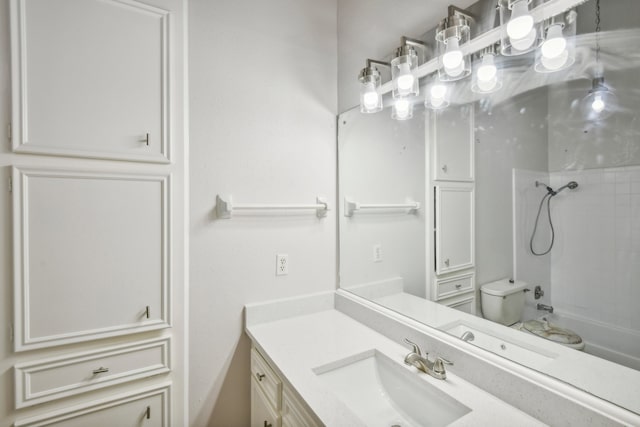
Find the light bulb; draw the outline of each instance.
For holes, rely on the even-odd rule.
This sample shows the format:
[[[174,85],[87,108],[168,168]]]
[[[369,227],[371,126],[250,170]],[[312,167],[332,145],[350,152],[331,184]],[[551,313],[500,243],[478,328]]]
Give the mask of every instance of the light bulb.
[[[597,94],[596,94],[593,102],[591,106],[594,112],[599,113],[603,111],[605,109],[606,105],[601,95]]]
[[[494,54],[485,54],[482,58],[482,62],[480,66],[477,70],[477,80],[480,82],[489,82],[493,80],[496,76],[497,72],[497,68],[494,62]]]
[[[445,41],[446,49],[442,59],[443,64],[446,69],[451,69],[453,70],[459,68],[462,63],[463,66],[463,56],[462,52],[459,48],[459,42],[458,38],[454,36],[449,38]]]
[[[408,100],[404,99],[397,99],[394,105],[395,109],[395,115],[397,119],[401,120],[405,119],[409,117],[410,109],[410,105]]]
[[[544,56],[544,55],[540,57],[540,61],[545,68],[550,71],[556,71],[562,68],[566,64],[569,57],[569,53],[566,49],[561,52],[559,56],[552,58],[548,58]]]
[[[529,49],[533,44],[536,40],[537,32],[534,27],[525,37],[520,39],[510,38],[510,41],[514,49],[520,51],[525,51]]]
[[[495,79],[495,77],[491,79],[486,81],[480,80],[478,77],[477,84],[478,88],[483,92],[489,92],[493,91],[496,87],[498,82],[496,77]]]
[[[431,100],[431,104],[434,108],[438,108],[442,106],[444,103],[445,102],[443,98],[432,98]]]
[[[547,31],[547,35],[546,39],[541,48],[541,52],[544,57],[550,59],[555,58],[561,55],[566,51],[566,47],[567,43],[565,38],[563,37],[562,28],[562,24],[554,24],[549,27]]]
[[[431,87],[430,92],[432,100],[437,99],[444,100],[446,93],[446,88],[447,87],[442,84],[436,83]]]
[[[415,79],[411,71],[409,63],[402,63],[397,67],[399,68],[397,80],[397,85],[398,89],[401,94],[408,94],[411,90],[414,84]]]
[[[533,17],[529,13],[528,0],[519,0],[512,5],[512,12],[511,17],[507,25],[507,33],[511,39],[521,39],[527,36],[531,31],[533,29],[534,23]]]
[[[369,110],[375,109],[378,105],[378,101],[379,97],[378,93],[375,91],[375,87],[371,89],[364,93],[363,98],[363,103],[365,108]]]

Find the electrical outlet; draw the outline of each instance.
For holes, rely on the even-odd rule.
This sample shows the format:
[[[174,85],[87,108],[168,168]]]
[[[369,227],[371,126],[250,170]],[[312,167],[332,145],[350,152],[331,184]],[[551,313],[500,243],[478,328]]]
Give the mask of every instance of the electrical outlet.
[[[277,276],[284,275],[288,275],[288,255],[286,254],[277,254],[276,257],[276,274]]]
[[[382,257],[382,248],[381,244],[375,244],[373,247],[373,262],[376,263],[382,262],[383,258]]]

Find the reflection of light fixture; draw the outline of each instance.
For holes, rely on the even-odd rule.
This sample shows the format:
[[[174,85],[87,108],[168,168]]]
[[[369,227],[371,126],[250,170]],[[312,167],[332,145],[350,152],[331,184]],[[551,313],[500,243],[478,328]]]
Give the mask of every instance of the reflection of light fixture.
[[[589,120],[601,120],[610,116],[613,112],[616,102],[616,97],[613,91],[605,85],[604,77],[599,77],[592,80],[592,88],[583,101],[583,115]]]
[[[414,74],[418,64],[418,56],[415,47],[420,46],[426,48],[426,44],[421,41],[402,36],[401,41],[401,46],[397,49],[395,57],[391,62],[391,71],[393,83],[393,98],[419,95],[419,84],[418,77]]]
[[[498,0],[501,30],[501,53],[506,56],[522,55],[533,50],[539,46],[542,41],[542,36],[540,28],[540,24],[536,24],[534,19],[529,10],[530,3],[534,2],[534,0]]]
[[[552,17],[546,28],[546,34],[545,39],[541,47],[536,53],[535,71],[543,73],[554,72],[569,68],[575,61],[575,38],[577,14],[573,9],[560,17]]]
[[[397,120],[407,120],[413,118],[413,105],[408,98],[397,98],[394,102],[392,107],[392,111],[391,118]]]
[[[464,78],[471,74],[471,64],[470,55],[464,55],[460,47],[468,42],[470,37],[470,28],[469,23],[472,18],[468,13],[454,6],[449,6],[449,16],[441,21],[436,31],[436,39],[438,46],[438,52],[441,68],[439,72],[440,80],[445,81],[452,81]]]
[[[496,49],[495,44],[484,49],[480,54],[481,62],[476,67],[471,88],[472,91],[478,93],[491,93],[499,90],[502,86],[502,73],[495,64],[495,53]]]
[[[447,86],[443,83],[434,78],[434,81],[427,87],[424,104],[427,108],[436,110],[445,108],[449,106],[448,93]]]
[[[592,81],[592,88],[582,102],[583,116],[589,120],[601,120],[607,118],[613,113],[616,103],[616,98],[614,93],[609,87],[605,85],[605,81],[601,67],[600,60],[600,46],[599,42],[600,24],[600,0],[596,0],[596,27],[595,31],[596,49],[596,66],[595,76]]]
[[[390,66],[389,63],[368,59],[367,60],[366,67],[361,70],[358,78],[360,82],[360,111],[363,113],[373,113],[381,111],[383,109],[382,96],[379,92],[381,84],[381,79],[380,74],[376,67],[372,64],[377,64],[386,66]]]

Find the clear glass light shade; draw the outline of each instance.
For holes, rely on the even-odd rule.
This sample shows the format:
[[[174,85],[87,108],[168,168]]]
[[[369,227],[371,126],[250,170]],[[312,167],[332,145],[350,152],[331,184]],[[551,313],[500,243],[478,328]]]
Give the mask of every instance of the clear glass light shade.
[[[546,28],[546,36],[541,47],[536,53],[535,71],[542,73],[551,73],[566,69],[575,63],[575,51],[576,11],[571,11],[564,15],[564,22],[560,21],[553,22]]]
[[[478,93],[492,93],[502,88],[502,72],[495,63],[495,55],[492,53],[485,53],[482,57],[481,62],[476,66],[471,87],[472,91]]]
[[[360,111],[363,113],[375,113],[381,111],[383,108],[382,96],[378,91],[381,83],[379,75],[367,75],[369,76],[360,77]]]
[[[534,25],[534,20],[529,11],[529,4],[528,0],[518,0],[513,2],[511,8],[511,13],[509,21],[507,24],[507,34],[512,39],[518,40],[527,37],[533,29]]]
[[[409,99],[405,98],[398,98],[393,102],[391,117],[396,120],[407,120],[413,118],[413,104]]]
[[[543,40],[542,26],[541,23],[536,24],[530,12],[530,8],[532,8],[539,2],[544,0],[499,0],[499,11],[501,30],[501,53],[506,56],[513,56],[525,54],[539,47]]]
[[[586,120],[595,121],[606,119],[611,116],[617,107],[617,98],[615,94],[610,88],[605,85],[603,78],[597,78],[593,80],[592,88],[582,102],[582,110],[583,116]]]
[[[471,75],[471,59],[470,55],[464,55],[461,46],[468,42],[470,33],[469,28],[467,25],[460,25],[460,19],[451,18],[442,22],[436,35],[436,40],[438,43],[438,53],[440,64],[439,75],[440,81],[456,81]],[[461,21],[465,24],[467,21]]]
[[[419,91],[419,84],[418,79],[414,73],[418,65],[418,58],[414,50],[410,50],[408,54],[396,57],[391,62],[391,69],[393,84],[393,96],[394,98],[418,95]]]
[[[427,87],[425,96],[425,100],[424,104],[426,108],[436,110],[445,108],[449,106],[449,93],[448,89],[446,85],[438,81],[434,81],[432,84]]]

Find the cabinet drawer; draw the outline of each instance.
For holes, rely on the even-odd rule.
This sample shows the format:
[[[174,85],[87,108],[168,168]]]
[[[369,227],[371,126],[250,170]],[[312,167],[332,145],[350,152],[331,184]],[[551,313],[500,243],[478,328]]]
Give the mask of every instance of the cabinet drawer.
[[[78,353],[67,356],[15,365],[16,407],[18,408],[37,404],[113,385],[168,372],[169,368],[170,341],[168,337],[124,345],[110,347],[96,351]]]
[[[281,427],[281,417],[274,409],[272,403],[262,390],[261,386],[254,377],[251,381],[251,427]]]
[[[459,275],[455,277],[437,281],[437,291],[436,300],[449,297],[458,294],[467,292],[473,289],[474,285],[473,274]]]
[[[281,400],[282,382],[257,350],[253,347],[251,354],[251,374],[256,380],[261,389],[263,390],[270,403],[276,411],[281,411]]]
[[[469,293],[459,297],[455,297],[439,301],[438,302],[447,306],[454,309],[467,313],[475,315],[475,297],[474,293]]]
[[[115,425],[122,426],[167,427],[171,425],[169,416],[170,400],[170,384],[162,384],[162,385],[144,389],[110,398],[59,410],[30,418],[19,419],[15,421],[14,427],[42,427],[46,426],[67,427],[111,427]]]

